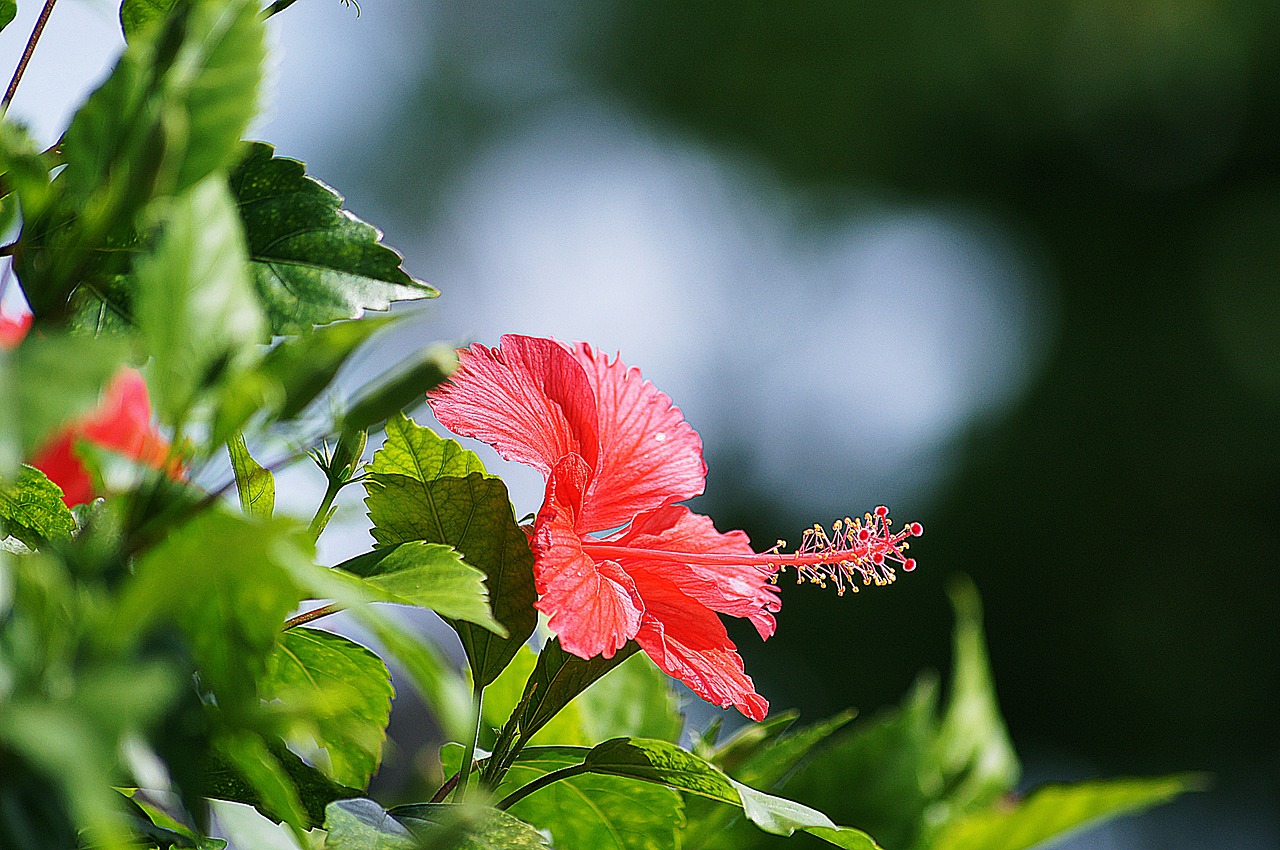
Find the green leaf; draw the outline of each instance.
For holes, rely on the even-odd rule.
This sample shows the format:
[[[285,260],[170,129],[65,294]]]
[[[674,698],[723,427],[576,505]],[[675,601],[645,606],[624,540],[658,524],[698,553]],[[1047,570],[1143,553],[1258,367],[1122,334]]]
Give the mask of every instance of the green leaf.
[[[585,774],[557,781],[517,802],[509,811],[534,826],[549,831],[557,847],[603,850],[658,850],[677,846],[676,830],[684,823],[681,795],[670,788],[636,782],[612,776]],[[573,747],[532,747],[524,750],[494,794],[501,797],[553,771],[580,764],[586,751]]]
[[[71,121],[63,146],[66,167],[56,180],[62,189],[55,202],[25,222],[16,268],[29,303],[38,318],[61,318],[66,314],[71,290],[80,284],[84,291],[76,304],[79,311],[109,310],[129,318],[128,291],[111,293],[109,284],[126,271],[138,213],[153,199],[178,194],[231,165],[239,155],[241,137],[256,112],[264,55],[264,28],[254,0],[193,0],[177,5],[160,26],[147,27],[128,46],[107,81],[93,93]]]
[[[119,341],[101,340],[66,334],[30,335],[10,356],[10,375],[15,387],[17,424],[20,435],[21,456],[30,457],[41,443],[52,438],[56,429],[89,412],[97,405],[104,389],[123,363],[126,349]]]
[[[323,827],[326,831],[325,850],[415,850],[419,845],[409,830],[371,799],[353,799],[333,802],[326,809]]]
[[[17,13],[17,7],[16,0],[0,0],[0,32],[13,21]]]
[[[763,830],[778,835],[791,835],[797,830],[809,830],[814,828],[837,829],[836,825],[822,812],[796,802],[764,793],[734,781],[708,762],[669,742],[635,738],[618,738],[596,746],[584,757],[583,766],[593,772],[638,779],[662,784],[693,794],[733,805],[741,806],[746,817]]]
[[[346,414],[341,417],[339,428],[344,432],[367,430],[402,413],[404,409],[420,404],[427,393],[443,382],[456,370],[458,362],[456,351],[449,346],[434,344],[415,352],[403,365],[377,378],[352,401]]]
[[[302,162],[274,156],[273,146],[255,142],[231,175],[231,186],[239,204],[252,258],[256,284],[275,334],[295,333],[310,326],[359,316],[366,309],[385,310],[395,301],[436,296],[438,291],[403,272],[401,255],[380,242],[381,232],[342,209],[342,197],[328,186],[306,175]]]
[[[404,668],[409,680],[435,714],[446,736],[454,740],[462,740],[472,733],[475,726],[470,689],[459,673],[432,644],[406,630],[387,618],[373,615],[366,609],[351,612],[373,632],[378,641]]]
[[[394,693],[389,672],[379,656],[345,637],[316,629],[297,628],[284,632],[274,653],[268,659],[265,676],[259,683],[260,696],[269,702],[277,699],[295,719],[295,730],[309,734],[328,754],[328,765],[320,765],[337,783],[363,788],[379,765]]]
[[[120,19],[123,32],[127,40],[132,41],[136,35],[146,27],[165,18],[178,0],[123,0],[120,9]]]
[[[270,471],[260,466],[250,454],[243,435],[238,434],[228,442],[228,450],[242,510],[245,514],[264,519],[270,519],[273,513],[275,500],[275,486],[274,477]]]
[[[1013,788],[1020,772],[1020,766],[1000,713],[983,635],[981,602],[976,589],[968,579],[954,580],[948,588],[956,618],[953,641],[954,660],[950,695],[937,737],[938,758],[944,775],[953,787],[947,797],[951,805],[963,811],[985,806]]]
[[[593,745],[618,736],[644,737],[671,742],[678,740],[683,728],[683,721],[668,677],[642,652],[627,657],[610,673],[591,684],[578,699],[589,741]]]
[[[441,804],[428,803],[399,806],[392,810],[392,815],[411,830],[423,845],[431,847],[447,847],[459,850],[541,850],[548,846],[543,836],[528,824],[505,812],[490,808],[471,805]]]
[[[259,743],[250,744],[251,748],[261,754],[263,746],[267,754],[262,756],[275,776],[271,781],[273,789],[280,780],[278,775],[282,774],[293,787],[308,825],[314,826],[323,822],[326,806],[335,800],[359,796],[360,790],[336,783],[319,770],[304,762],[278,739],[260,739]],[[265,813],[276,822],[283,820],[264,800],[264,796],[223,751],[224,741],[218,741],[211,755],[211,764],[205,773],[202,793],[209,798],[250,805]]]
[[[382,547],[412,541],[447,544],[459,551],[466,562],[485,573],[494,617],[509,633],[505,639],[477,625],[459,621],[450,621],[460,636],[476,681],[483,686],[493,681],[532,633],[536,623],[533,558],[526,535],[516,523],[504,483],[475,471],[464,478],[440,478],[427,482],[404,475],[372,473],[366,483],[366,504],[374,525],[373,536]]]
[[[76,528],[74,517],[64,503],[62,490],[41,471],[28,465],[21,465],[17,479],[12,484],[0,486],[0,539],[8,534],[37,549],[44,540],[68,540]]]
[[[165,207],[163,232],[154,250],[135,261],[137,322],[154,360],[151,383],[158,410],[172,422],[182,422],[201,388],[213,384],[254,345],[264,338],[265,326],[248,284],[242,235],[224,185],[216,176],[199,184]]]
[[[1172,799],[1180,794],[1203,787],[1203,776],[1184,774],[1157,778],[1097,780],[1066,785],[1046,785],[1032,792],[1028,798],[1014,806],[999,803],[988,810],[951,823],[931,845],[932,850],[1024,850],[1124,814],[1132,814]]]
[[[123,591],[111,636],[122,643],[137,639],[158,622],[173,623],[184,633],[200,672],[202,683],[216,694],[222,711],[233,711],[237,706],[257,711],[256,683],[265,670],[268,656],[274,651],[283,621],[305,595],[295,576],[293,558],[309,563],[313,550],[303,528],[292,520],[280,518],[263,521],[211,509],[171,531],[163,540],[138,559],[135,574]]]
[[[464,448],[454,440],[441,437],[429,428],[420,425],[400,413],[388,419],[385,428],[386,438],[384,444],[375,454],[369,468],[374,473],[405,475],[424,483],[443,477],[464,477],[474,472],[489,474],[476,454]]]
[[[301,836],[301,832],[310,827],[312,823],[299,796],[297,787],[261,737],[248,732],[241,731],[224,734],[217,742],[218,751],[252,790],[257,799],[254,805],[265,814],[289,824]]]
[[[340,564],[340,568],[364,578],[366,584],[378,591],[386,601],[431,609],[451,620],[463,621],[483,627],[502,637],[507,637],[506,629],[492,617],[484,573],[464,562],[458,552],[450,546],[414,541],[383,548]]]

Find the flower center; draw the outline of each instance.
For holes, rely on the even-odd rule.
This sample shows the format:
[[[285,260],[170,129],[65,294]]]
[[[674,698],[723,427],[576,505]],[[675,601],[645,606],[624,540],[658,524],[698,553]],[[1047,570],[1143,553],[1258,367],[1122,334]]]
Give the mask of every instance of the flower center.
[[[896,577],[894,563],[908,573],[916,568],[916,561],[904,554],[909,547],[908,538],[922,535],[924,529],[919,522],[909,523],[896,532],[892,531],[888,509],[881,506],[857,519],[847,517],[834,522],[830,534],[819,524],[805,530],[796,551],[788,554],[780,551],[786,544],[782,541],[766,552],[752,554],[689,552],[661,549],[646,549],[593,542],[589,537],[583,541],[584,551],[595,559],[617,560],[632,557],[686,564],[723,565],[753,567],[768,571],[775,580],[778,573],[790,568],[795,570],[798,583],[809,581],[825,588],[829,582],[835,584],[838,594],[843,595],[848,590],[859,591],[859,584],[882,586],[891,583]]]

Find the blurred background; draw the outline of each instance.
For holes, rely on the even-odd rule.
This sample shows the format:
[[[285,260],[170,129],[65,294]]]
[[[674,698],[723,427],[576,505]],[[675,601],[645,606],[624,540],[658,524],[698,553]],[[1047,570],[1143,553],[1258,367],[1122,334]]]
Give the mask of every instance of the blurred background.
[[[812,720],[852,705],[867,714],[899,700],[920,668],[947,668],[950,619],[942,584],[957,571],[972,575],[985,597],[991,657],[1010,731],[1026,763],[1026,782],[1201,769],[1216,775],[1213,790],[1072,841],[1070,848],[1280,847],[1280,654],[1277,650],[1280,445],[1280,20],[1262,0],[1047,0],[680,2],[673,0],[430,3],[419,0],[365,0],[361,16],[336,0],[301,0],[274,20],[276,88],[256,134],[346,194],[350,209],[384,229],[411,272],[443,290],[366,364],[436,339],[495,344],[506,331],[586,340],[642,368],[702,433],[711,474],[697,508],[763,545],[883,502],[928,530],[913,551],[922,568],[888,588],[846,597],[788,585],[778,635],[763,647],[748,627],[732,630],[762,694]],[[122,47],[113,4],[80,0],[59,5],[12,109],[49,143]],[[369,548],[359,494],[351,493],[323,553],[332,563]],[[542,486],[532,471],[504,467],[519,515],[537,510]],[[0,41],[4,63],[14,63],[39,5],[28,1]],[[297,512],[310,516],[321,484],[304,469],[293,473]],[[396,736],[409,747],[420,715],[400,713]]]

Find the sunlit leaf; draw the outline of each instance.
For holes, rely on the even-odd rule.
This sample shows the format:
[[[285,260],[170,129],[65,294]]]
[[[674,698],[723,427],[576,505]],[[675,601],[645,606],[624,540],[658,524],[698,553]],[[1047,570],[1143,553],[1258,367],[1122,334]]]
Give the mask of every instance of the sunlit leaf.
[[[377,473],[406,475],[423,483],[442,477],[464,477],[473,472],[488,474],[478,456],[451,439],[441,437],[429,428],[420,425],[401,414],[388,418],[385,430],[386,438],[382,447],[376,452],[370,465],[370,470]]]
[[[373,473],[366,482],[368,511],[374,525],[373,535],[381,547],[415,540],[453,546],[467,563],[485,572],[493,616],[508,632],[506,639],[470,622],[450,621],[460,635],[477,682],[484,686],[493,681],[532,632],[536,624],[533,558],[526,535],[516,523],[504,483],[475,471],[464,478],[440,478],[427,482],[404,475]]]
[[[21,465],[16,480],[11,483],[0,483],[0,540],[8,533],[31,546],[38,547],[42,541],[65,539],[70,537],[75,528],[75,518],[63,502],[61,489],[39,470],[27,465]]]
[[[380,231],[341,208],[343,197],[327,186],[306,174],[302,162],[275,156],[273,147],[255,142],[232,173],[231,186],[239,204],[253,264],[256,285],[274,333],[294,333],[314,325],[358,317],[365,309],[386,310],[392,302],[436,296],[437,290],[409,276],[401,267],[402,256],[380,242]]]
[[[452,546],[418,541],[412,541],[379,549],[340,564],[340,568],[363,578],[366,584],[378,591],[384,600],[431,609],[449,619],[479,625],[505,638],[507,631],[491,614],[485,573],[463,561],[461,556]]]
[[[248,281],[243,238],[231,202],[221,178],[209,178],[164,207],[162,233],[154,249],[135,261],[136,291],[134,302],[137,324],[153,357],[149,383],[154,393],[157,409],[173,423],[184,419],[201,388],[216,381],[254,345],[264,338],[265,326]]]
[[[328,753],[327,774],[340,784],[363,788],[379,765],[394,692],[388,670],[380,658],[366,648],[342,636],[314,629],[296,628],[284,632],[274,653],[268,659],[266,672],[260,683],[260,696],[267,701],[280,700],[298,727],[313,733],[315,741]]]
[[[228,442],[228,450],[242,510],[248,515],[268,519],[272,516],[274,510],[275,494],[275,483],[273,474],[259,465],[250,454],[243,435],[238,434]]]

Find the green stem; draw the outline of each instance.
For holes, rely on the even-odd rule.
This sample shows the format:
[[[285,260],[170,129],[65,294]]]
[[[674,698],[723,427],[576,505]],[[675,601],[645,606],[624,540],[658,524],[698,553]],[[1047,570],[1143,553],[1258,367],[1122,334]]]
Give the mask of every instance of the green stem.
[[[557,781],[570,778],[590,772],[590,767],[584,764],[578,764],[559,769],[546,774],[522,787],[495,804],[495,808],[504,811],[531,794]]]
[[[313,542],[317,541],[332,516],[331,508],[338,493],[347,482],[339,482],[329,479],[323,499],[309,527],[309,533]]]
[[[473,733],[467,743],[458,776],[457,786],[454,795],[454,802],[462,802],[467,792],[467,787],[474,761],[482,720],[482,703],[484,686],[477,684],[473,688],[473,711],[475,718],[475,724]]]

